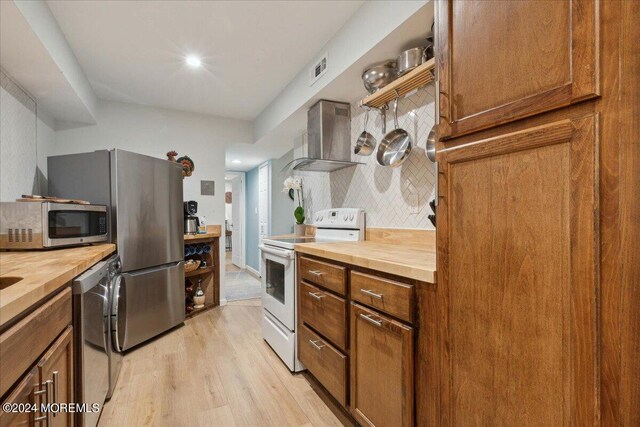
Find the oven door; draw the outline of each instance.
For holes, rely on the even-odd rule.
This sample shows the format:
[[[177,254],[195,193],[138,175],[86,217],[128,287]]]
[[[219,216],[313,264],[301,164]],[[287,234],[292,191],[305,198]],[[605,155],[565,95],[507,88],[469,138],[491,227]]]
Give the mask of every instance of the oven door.
[[[45,235],[44,242],[44,247],[50,247],[100,242],[107,240],[107,214],[105,206],[95,205],[86,205],[51,203],[43,203],[43,214]]]
[[[295,252],[291,250],[281,249],[265,245],[260,245],[261,252],[262,274],[262,304],[264,308],[290,330],[295,331]]]

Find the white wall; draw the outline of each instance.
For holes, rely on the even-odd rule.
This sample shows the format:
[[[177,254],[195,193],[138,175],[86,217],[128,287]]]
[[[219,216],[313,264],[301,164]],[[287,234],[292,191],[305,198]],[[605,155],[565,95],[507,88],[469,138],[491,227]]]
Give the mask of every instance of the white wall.
[[[314,57],[312,61],[305,65],[281,93],[257,116],[254,122],[254,139],[258,141],[265,136],[307,102],[392,32],[424,6],[430,0],[392,1],[366,1],[349,20]],[[310,87],[309,83],[309,71],[320,57],[326,53],[328,54],[328,65],[326,73]],[[354,80],[353,84],[361,84]]]
[[[13,1],[21,13],[60,71],[62,75],[73,89],[75,95],[86,109],[88,116],[95,118],[95,113],[98,100],[82,68],[78,62],[71,48],[50,9],[45,1],[21,1]],[[43,96],[47,94],[39,94]]]
[[[73,129],[56,131],[55,138],[54,154],[58,155],[91,151],[101,149],[119,148],[164,159],[168,151],[175,150],[181,155],[187,155],[193,159],[195,166],[193,175],[184,179],[184,199],[198,201],[198,214],[206,216],[208,224],[219,224],[224,226],[225,214],[224,194],[225,190],[225,148],[228,143],[239,142],[250,142],[252,135],[251,123],[241,120],[229,119],[123,103],[101,100],[98,104],[96,117],[97,125]],[[200,180],[215,180],[215,196],[200,196]],[[224,251],[221,251],[221,277],[224,277]],[[225,296],[223,288],[220,295]]]
[[[293,233],[293,227],[295,223],[293,212],[296,206],[286,192],[282,192],[284,180],[292,173],[289,169],[283,170],[286,165],[293,160],[293,149],[280,158],[272,160],[271,165],[271,235],[278,235]]]
[[[35,101],[8,76],[0,69],[0,201],[12,201],[24,194],[46,194],[46,153],[50,153],[54,138],[54,133],[50,118],[42,117],[37,117],[37,106]]]
[[[412,152],[406,161],[398,168],[383,167],[377,164],[375,150],[369,157],[352,154],[355,143],[364,126],[364,110],[357,105],[360,97],[351,104],[351,132],[352,150],[351,160],[365,164],[328,173],[306,172],[295,172],[302,177],[305,190],[305,209],[308,223],[312,223],[312,215],[319,210],[342,207],[356,207],[365,209],[367,227],[435,229],[428,218],[432,211],[428,203],[435,198],[436,165],[429,161],[425,152],[427,137],[435,121],[435,87],[432,83],[414,94],[399,101],[398,114],[399,125],[408,132],[413,141]],[[382,121],[377,111],[371,111],[367,129],[380,143],[384,135],[381,130]],[[393,114],[387,113],[386,131],[393,129]]]

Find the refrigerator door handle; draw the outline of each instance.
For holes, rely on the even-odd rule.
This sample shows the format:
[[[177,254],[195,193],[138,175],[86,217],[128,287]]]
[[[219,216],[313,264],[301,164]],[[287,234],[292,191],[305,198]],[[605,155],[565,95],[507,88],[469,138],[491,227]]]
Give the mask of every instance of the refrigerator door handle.
[[[170,263],[159,266],[152,268],[130,272],[123,272],[123,274],[134,277],[143,275],[160,271],[164,270],[168,267],[178,267],[184,265],[185,261],[177,261],[179,262]]]
[[[118,326],[119,320],[119,301],[121,297],[121,286],[124,279],[122,275],[119,275],[116,280],[113,288],[111,316],[110,317],[111,323],[110,327],[112,334],[113,345],[116,351],[120,352],[122,351],[122,347],[120,343],[119,336],[120,335]]]

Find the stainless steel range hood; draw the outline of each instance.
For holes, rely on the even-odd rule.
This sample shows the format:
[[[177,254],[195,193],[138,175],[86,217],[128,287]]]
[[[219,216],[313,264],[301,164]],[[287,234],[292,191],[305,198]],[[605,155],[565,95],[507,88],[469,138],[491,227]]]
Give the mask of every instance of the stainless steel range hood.
[[[350,105],[346,103],[324,100],[320,100],[308,110],[307,130],[308,134],[307,147],[307,156],[295,159],[283,169],[292,168],[293,170],[308,171],[329,172],[363,163],[351,162],[351,128]]]

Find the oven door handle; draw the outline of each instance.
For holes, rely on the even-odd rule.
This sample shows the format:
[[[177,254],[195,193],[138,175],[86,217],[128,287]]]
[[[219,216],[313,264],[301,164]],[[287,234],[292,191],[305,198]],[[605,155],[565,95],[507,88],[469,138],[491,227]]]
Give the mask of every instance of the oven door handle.
[[[260,250],[266,253],[278,256],[289,259],[293,258],[294,251],[286,250],[279,249],[262,244],[260,244],[259,247]]]

